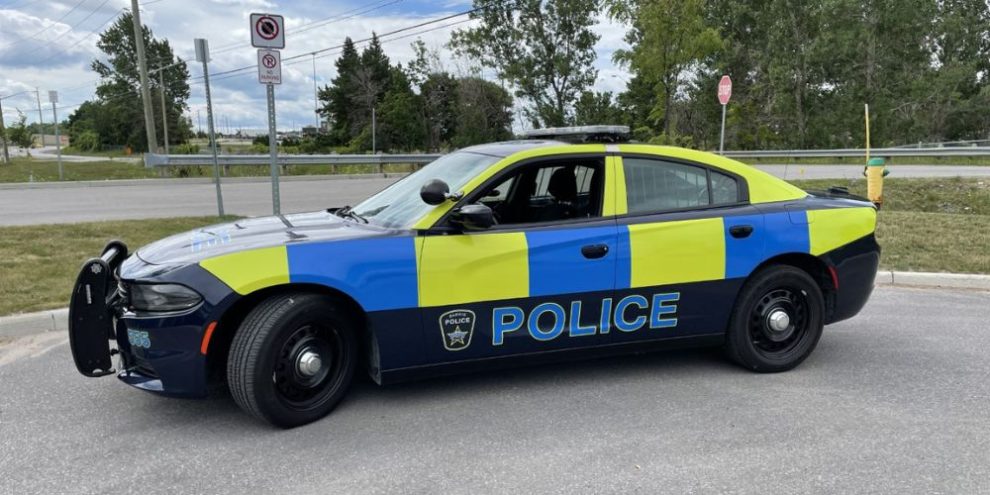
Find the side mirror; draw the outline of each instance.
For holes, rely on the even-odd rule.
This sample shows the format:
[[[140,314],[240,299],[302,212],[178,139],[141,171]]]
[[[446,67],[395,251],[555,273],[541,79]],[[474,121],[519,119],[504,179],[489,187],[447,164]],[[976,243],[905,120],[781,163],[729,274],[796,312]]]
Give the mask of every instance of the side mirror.
[[[451,222],[462,227],[467,230],[485,230],[491,228],[495,223],[494,215],[492,209],[485,205],[481,204],[467,204],[452,212]]]
[[[438,205],[446,201],[449,196],[449,186],[443,181],[439,179],[432,179],[421,186],[421,192],[420,190],[421,199],[426,203],[430,205]]]

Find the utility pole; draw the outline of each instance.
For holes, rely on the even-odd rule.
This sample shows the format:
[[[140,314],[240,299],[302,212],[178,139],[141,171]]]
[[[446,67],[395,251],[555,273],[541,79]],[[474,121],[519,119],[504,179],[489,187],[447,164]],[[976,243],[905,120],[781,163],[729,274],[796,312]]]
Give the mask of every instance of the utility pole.
[[[165,89],[163,76],[164,68],[158,70],[159,77],[160,93],[162,110],[163,130],[163,135],[164,151],[166,155],[169,154],[168,126],[167,117],[167,111],[165,95]]]
[[[144,111],[144,117],[146,129],[146,136],[148,144],[148,151],[152,152],[157,144],[157,140],[149,85],[142,25],[140,19],[139,7],[138,0],[131,0],[131,5],[132,17],[140,78],[142,99]]]
[[[196,113],[197,117],[197,128],[198,132],[202,132],[202,125],[201,120],[200,111],[198,108]]]
[[[376,140],[376,110],[375,106],[372,106],[372,150],[373,154],[377,153]]]
[[[37,105],[39,116],[39,131],[41,138],[41,147],[44,147],[45,144],[44,135],[45,137],[43,125],[43,113],[41,104],[40,99],[40,90],[36,86],[36,95]]]
[[[320,124],[319,117],[319,110],[318,89],[316,77],[316,56],[315,51],[312,55],[313,84],[314,90],[314,101],[315,127],[318,134],[319,131]]]
[[[58,101],[58,95],[56,91],[49,91],[49,99],[52,105],[54,127],[58,160],[59,179],[60,181],[64,180],[64,173],[61,154],[61,143],[59,131],[59,125],[56,105]]]
[[[10,162],[7,140],[6,135],[6,131],[3,117],[2,98],[0,98],[0,141],[2,141],[2,155],[4,164],[9,164]]]

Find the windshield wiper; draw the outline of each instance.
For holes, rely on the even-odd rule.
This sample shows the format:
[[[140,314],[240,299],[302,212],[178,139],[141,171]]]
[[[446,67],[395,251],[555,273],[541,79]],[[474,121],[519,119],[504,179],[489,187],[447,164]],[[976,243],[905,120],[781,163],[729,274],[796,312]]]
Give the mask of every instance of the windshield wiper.
[[[366,218],[360,215],[353,211],[352,207],[348,205],[335,211],[334,214],[340,217],[345,218],[349,218],[360,221],[366,224],[369,222]]]

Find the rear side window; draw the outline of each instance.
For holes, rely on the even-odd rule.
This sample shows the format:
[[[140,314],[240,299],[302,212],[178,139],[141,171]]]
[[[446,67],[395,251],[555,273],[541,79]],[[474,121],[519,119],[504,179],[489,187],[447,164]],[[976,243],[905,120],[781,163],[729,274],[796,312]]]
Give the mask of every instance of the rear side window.
[[[702,167],[651,159],[635,158],[623,158],[628,211],[632,214],[724,204],[731,204],[739,201],[738,182],[735,178]]]

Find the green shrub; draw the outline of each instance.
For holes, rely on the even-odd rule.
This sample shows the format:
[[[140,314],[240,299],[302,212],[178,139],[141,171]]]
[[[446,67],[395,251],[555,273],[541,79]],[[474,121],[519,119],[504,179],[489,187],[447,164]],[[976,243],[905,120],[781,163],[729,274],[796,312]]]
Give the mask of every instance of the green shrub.
[[[188,155],[199,154],[200,149],[199,145],[188,143],[182,143],[184,144],[175,145],[170,148],[170,152],[173,154]]]
[[[72,147],[81,151],[87,151],[91,152],[100,150],[100,140],[99,135],[94,131],[88,130],[72,136],[71,135],[70,143]]]

